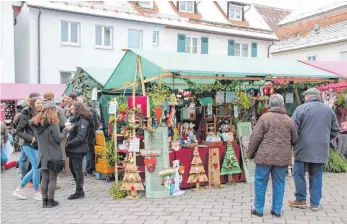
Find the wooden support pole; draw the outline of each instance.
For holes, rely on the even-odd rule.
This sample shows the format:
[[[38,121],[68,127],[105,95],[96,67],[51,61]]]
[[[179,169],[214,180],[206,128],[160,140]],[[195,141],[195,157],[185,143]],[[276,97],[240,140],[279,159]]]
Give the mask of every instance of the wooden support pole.
[[[116,157],[115,164],[115,181],[117,185],[118,183],[118,165],[117,160],[118,162],[118,156],[117,151],[118,153],[117,144],[117,114],[115,111],[114,116],[115,120],[114,121],[114,143],[115,159]],[[115,98],[115,102],[117,102],[118,103],[116,99]]]
[[[143,96],[146,96],[146,92],[145,87],[144,78],[142,70],[142,66],[141,59],[138,55],[138,66],[140,74],[140,78],[142,87],[142,92]]]

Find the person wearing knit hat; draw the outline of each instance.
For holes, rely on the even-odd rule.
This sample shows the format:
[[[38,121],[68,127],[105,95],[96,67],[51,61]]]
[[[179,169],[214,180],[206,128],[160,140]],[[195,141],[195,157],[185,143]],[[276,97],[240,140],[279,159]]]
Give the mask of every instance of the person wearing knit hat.
[[[337,136],[339,132],[339,128],[335,112],[321,101],[321,92],[316,88],[310,88],[303,93],[305,99],[305,103],[296,108],[292,117],[297,127],[299,139],[294,146],[294,180],[296,188],[296,200],[290,201],[289,202],[290,207],[307,208],[306,199],[307,199],[305,173],[307,166],[309,173],[311,211],[319,211],[320,201],[322,197],[322,186],[324,166],[328,161],[329,144],[331,140]]]

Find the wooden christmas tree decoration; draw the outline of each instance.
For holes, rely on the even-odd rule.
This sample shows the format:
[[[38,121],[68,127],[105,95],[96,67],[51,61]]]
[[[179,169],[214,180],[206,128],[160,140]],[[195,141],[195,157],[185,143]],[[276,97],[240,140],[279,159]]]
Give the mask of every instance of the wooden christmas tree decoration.
[[[219,152],[219,148],[214,148],[209,150],[209,166],[208,170],[209,178],[209,188],[216,187],[214,188],[219,188],[221,187],[220,176],[220,163]]]
[[[233,178],[232,177],[231,175],[235,174],[239,174],[242,172],[234,150],[231,144],[228,144],[227,149],[222,165],[221,171],[221,175],[230,175],[229,177]]]
[[[203,182],[207,182],[208,180],[207,176],[206,175],[205,170],[203,166],[202,161],[199,154],[198,149],[198,147],[195,147],[195,149],[193,153],[193,158],[191,164],[191,169],[190,167],[188,182],[186,183],[196,183],[196,191],[202,190],[200,188],[200,183]]]
[[[139,175],[137,167],[135,163],[135,158],[134,158],[132,153],[129,153],[128,158],[125,162],[126,163],[125,172],[123,180],[123,183],[120,189],[122,190],[126,190],[129,192],[130,190],[129,198],[135,198],[135,199],[139,198],[137,194],[137,191],[144,191],[144,189],[143,184],[142,184],[140,175]]]

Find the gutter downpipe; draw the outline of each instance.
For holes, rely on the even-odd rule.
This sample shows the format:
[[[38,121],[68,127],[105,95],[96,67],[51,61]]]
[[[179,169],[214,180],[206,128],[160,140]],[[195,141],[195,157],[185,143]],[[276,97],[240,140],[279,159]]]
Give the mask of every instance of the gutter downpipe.
[[[270,50],[271,46],[273,46],[275,42],[276,41],[272,41],[272,42],[268,47],[267,53],[267,57],[270,58]]]
[[[41,14],[41,8],[39,9],[38,20],[38,25],[37,23],[38,28],[37,33],[38,37],[37,40],[38,48],[37,52],[38,68],[38,84],[41,84],[41,51],[40,53],[41,47],[40,36],[41,32],[40,28]]]

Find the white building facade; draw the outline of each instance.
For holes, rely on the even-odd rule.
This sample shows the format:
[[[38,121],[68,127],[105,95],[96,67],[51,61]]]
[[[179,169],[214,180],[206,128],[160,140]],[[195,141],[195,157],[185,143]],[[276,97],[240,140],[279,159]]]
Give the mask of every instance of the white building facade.
[[[343,0],[338,0],[326,1],[320,0],[316,2],[309,2],[298,9],[289,15],[280,23],[280,27],[276,32],[281,40],[271,47],[271,51],[272,57],[299,60],[337,61],[347,61],[347,2]]]
[[[1,33],[0,38],[1,46],[0,44],[1,60],[1,76],[0,83],[15,83],[15,66],[14,43],[14,22],[15,24],[13,6],[16,6],[20,3],[9,1],[0,1],[0,27]]]
[[[131,48],[137,48],[145,50],[154,50],[204,54],[224,55],[250,57],[268,57],[269,47],[277,38],[252,5],[236,4],[227,4],[207,1],[198,3],[191,1],[177,3],[177,2],[159,1],[155,2],[115,2],[111,4],[106,2],[101,3],[79,2],[55,2],[33,3],[27,2],[23,5],[15,26],[16,82],[51,84],[66,83],[72,76],[77,67],[88,67],[115,68],[122,56],[122,49]]]

